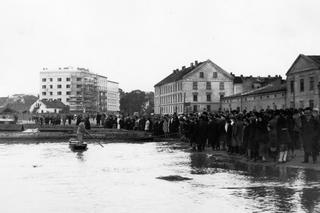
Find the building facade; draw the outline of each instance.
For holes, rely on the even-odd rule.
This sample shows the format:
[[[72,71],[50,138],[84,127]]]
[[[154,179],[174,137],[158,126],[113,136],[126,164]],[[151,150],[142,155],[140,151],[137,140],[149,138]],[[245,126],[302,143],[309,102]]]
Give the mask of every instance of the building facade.
[[[294,62],[286,74],[287,76],[287,108],[304,108],[308,107],[315,108],[320,108],[319,98],[320,94],[319,90],[320,90],[319,84],[320,78],[320,56],[309,56],[300,54]]]
[[[274,110],[279,109],[284,109],[286,106],[286,84],[270,84],[265,86],[246,92],[229,96],[223,97],[221,101],[221,109],[225,111],[230,111],[234,110],[243,111],[243,110],[250,111],[256,111],[272,109]]]
[[[107,86],[107,107],[106,111],[109,112],[119,112],[120,110],[120,98],[119,87],[119,83],[113,81],[109,81],[108,79]]]
[[[225,71],[220,67],[209,60],[199,63],[196,61],[190,64],[190,67],[183,66],[181,70],[174,70],[171,74],[155,85],[154,104],[154,110],[155,114],[171,114],[176,113],[180,114],[183,113],[207,111],[215,111],[219,110],[221,97],[228,96],[233,94],[233,76]]]
[[[40,73],[40,94],[39,92],[40,99],[51,100],[57,100],[62,102],[70,107],[70,111],[92,112],[99,111],[107,111],[108,105],[107,101],[108,99],[108,81],[107,77],[96,74],[89,71],[88,69],[82,68],[65,67],[51,70],[44,68]]]

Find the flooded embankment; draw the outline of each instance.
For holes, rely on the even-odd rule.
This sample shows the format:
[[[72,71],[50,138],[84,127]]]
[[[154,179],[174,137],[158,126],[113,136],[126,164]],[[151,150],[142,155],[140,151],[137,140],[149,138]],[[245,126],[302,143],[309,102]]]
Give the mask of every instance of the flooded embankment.
[[[45,141],[40,143],[14,143],[0,144],[0,167],[1,171],[0,182],[1,191],[0,196],[2,203],[0,207],[0,212],[170,212],[320,212],[320,172],[313,170],[243,162],[228,156],[224,153],[215,153],[210,151],[201,153],[191,152],[187,144],[167,142],[147,143],[104,143],[104,148],[95,143],[90,143],[87,152],[72,152],[68,147],[68,143]]]

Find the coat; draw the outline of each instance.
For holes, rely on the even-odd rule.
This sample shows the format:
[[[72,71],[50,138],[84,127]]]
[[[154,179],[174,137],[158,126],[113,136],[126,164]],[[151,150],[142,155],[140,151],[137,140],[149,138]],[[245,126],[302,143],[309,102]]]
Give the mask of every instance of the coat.
[[[302,117],[301,120],[302,127],[301,130],[301,134],[303,143],[304,151],[307,152],[318,152],[319,150],[318,142],[319,138],[319,123],[312,116],[310,120],[307,120],[306,117]]]

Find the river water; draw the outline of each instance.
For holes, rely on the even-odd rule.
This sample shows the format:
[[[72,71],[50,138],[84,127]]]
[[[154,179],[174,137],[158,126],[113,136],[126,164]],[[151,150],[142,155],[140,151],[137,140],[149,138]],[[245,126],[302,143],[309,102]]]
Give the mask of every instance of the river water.
[[[161,142],[155,143],[131,144],[127,143],[114,143],[104,144],[104,148],[96,144],[89,144],[89,149],[82,153],[71,152],[66,143],[14,144],[0,144],[0,167],[1,171],[0,180],[0,212],[42,212],[64,212],[68,213],[79,212],[182,212],[308,212],[320,212],[320,173],[310,170],[256,166],[221,160],[209,153],[193,153],[178,144]],[[191,179],[182,181],[169,181],[156,178],[162,176],[170,176],[177,175]]]

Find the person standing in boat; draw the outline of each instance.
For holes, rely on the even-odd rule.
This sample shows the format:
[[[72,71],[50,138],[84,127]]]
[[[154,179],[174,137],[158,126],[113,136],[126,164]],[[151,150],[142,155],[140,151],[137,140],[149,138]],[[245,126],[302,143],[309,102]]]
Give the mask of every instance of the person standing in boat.
[[[82,145],[83,141],[84,134],[86,134],[90,135],[88,131],[86,130],[84,120],[83,120],[79,123],[77,131],[77,136],[79,143],[81,143]]]

